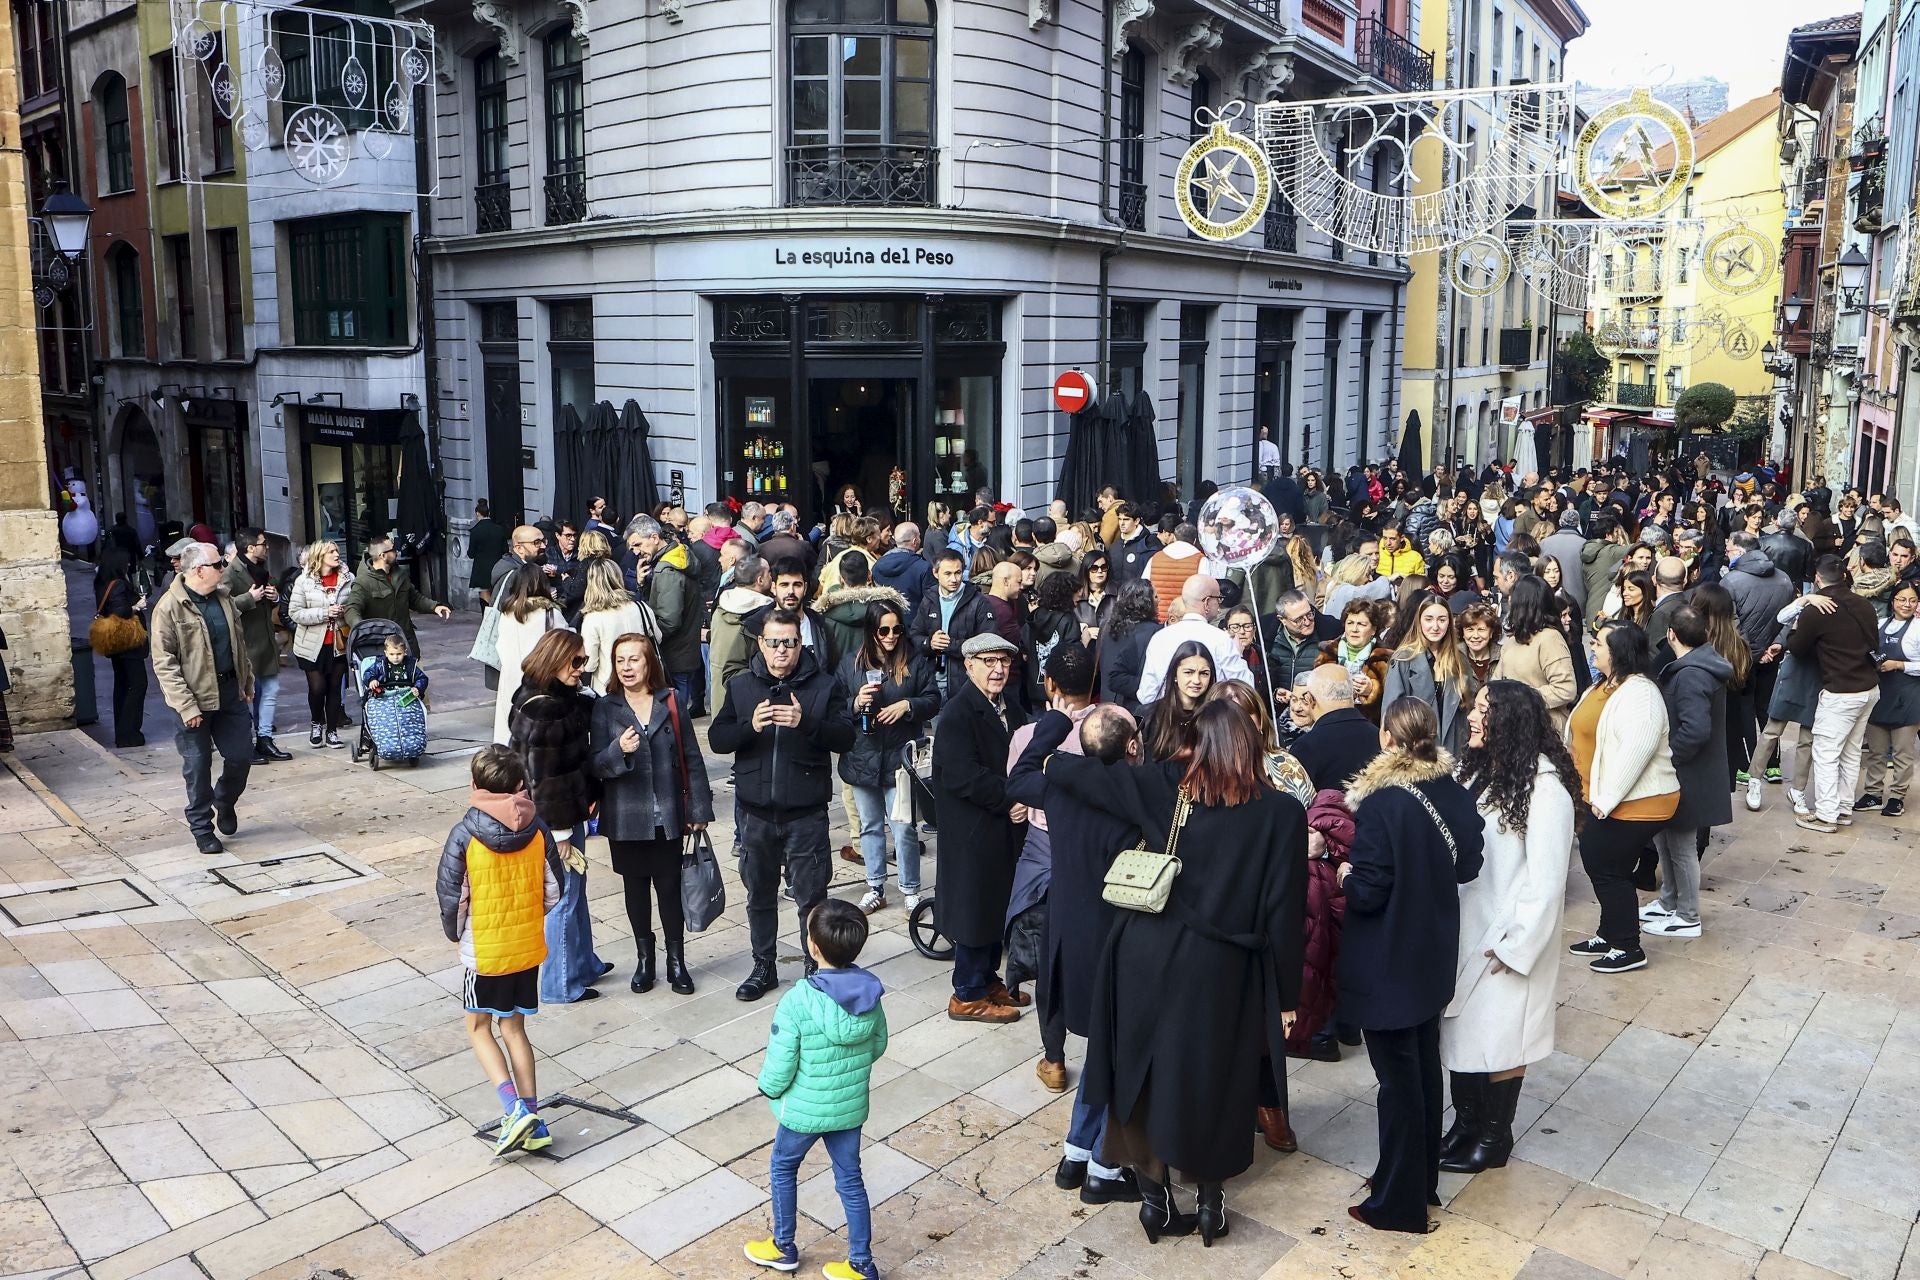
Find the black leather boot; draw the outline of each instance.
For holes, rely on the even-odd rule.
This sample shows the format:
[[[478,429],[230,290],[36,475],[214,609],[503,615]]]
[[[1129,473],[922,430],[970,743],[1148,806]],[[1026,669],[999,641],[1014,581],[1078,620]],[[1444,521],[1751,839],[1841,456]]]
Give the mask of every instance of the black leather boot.
[[[1449,1091],[1455,1112],[1453,1122],[1440,1143],[1440,1168],[1452,1171],[1449,1162],[1458,1159],[1474,1142],[1477,1136],[1477,1118],[1484,1105],[1482,1097],[1486,1080],[1484,1074],[1449,1072]]]
[[[637,994],[650,991],[655,984],[655,936],[651,933],[636,935],[637,960],[635,973],[630,983],[630,989]]]
[[[1197,1186],[1197,1227],[1202,1237],[1204,1247],[1210,1247],[1216,1238],[1225,1238],[1228,1234],[1228,1224],[1225,1206],[1223,1185],[1219,1183],[1199,1182]]]
[[[680,995],[694,994],[695,986],[684,961],[684,942],[669,941],[665,945],[665,962],[666,974],[671,990]]]
[[[1141,1173],[1137,1178],[1141,1202],[1139,1220],[1151,1244],[1157,1244],[1162,1236],[1176,1237],[1190,1235],[1195,1227],[1195,1217],[1179,1212],[1171,1183],[1156,1183]]]
[[[1441,1167],[1447,1171],[1473,1173],[1505,1167],[1514,1146],[1513,1123],[1524,1077],[1516,1077],[1484,1085],[1483,1104],[1476,1127],[1476,1141],[1451,1162],[1443,1162]]]

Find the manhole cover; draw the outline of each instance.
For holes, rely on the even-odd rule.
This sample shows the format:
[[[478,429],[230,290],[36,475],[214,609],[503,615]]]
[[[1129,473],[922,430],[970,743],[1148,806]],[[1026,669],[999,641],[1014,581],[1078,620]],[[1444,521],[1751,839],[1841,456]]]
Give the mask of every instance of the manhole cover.
[[[553,1140],[551,1146],[524,1155],[560,1161],[579,1155],[608,1140],[638,1126],[642,1121],[628,1112],[605,1108],[562,1094],[543,1099],[540,1113]],[[498,1121],[476,1128],[474,1136],[491,1146],[498,1137]]]
[[[13,927],[24,927],[129,911],[152,906],[155,902],[127,879],[113,879],[34,891],[0,898],[0,913]]]
[[[212,868],[212,874],[219,880],[244,895],[290,890],[360,878],[364,874],[330,853],[316,852]]]

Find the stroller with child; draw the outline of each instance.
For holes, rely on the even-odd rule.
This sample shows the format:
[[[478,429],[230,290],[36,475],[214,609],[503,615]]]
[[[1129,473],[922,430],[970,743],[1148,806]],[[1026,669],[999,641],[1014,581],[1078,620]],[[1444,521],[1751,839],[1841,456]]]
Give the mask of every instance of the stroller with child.
[[[362,708],[358,738],[352,747],[352,757],[356,762],[365,757],[376,772],[385,763],[403,762],[417,767],[427,745],[425,700],[423,694],[410,685],[382,690],[378,695],[368,696],[369,668],[374,661],[383,658],[388,640],[396,638],[405,643],[405,634],[399,624],[388,619],[368,618],[355,625],[349,634],[347,657]]]

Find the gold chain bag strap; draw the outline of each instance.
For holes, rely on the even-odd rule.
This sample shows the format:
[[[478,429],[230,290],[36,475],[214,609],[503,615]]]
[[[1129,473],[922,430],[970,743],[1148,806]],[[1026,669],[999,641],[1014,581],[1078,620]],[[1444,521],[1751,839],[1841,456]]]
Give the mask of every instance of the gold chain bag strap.
[[[1181,830],[1190,812],[1191,801],[1184,787],[1178,793],[1166,851],[1161,853],[1146,849],[1144,837],[1140,846],[1119,853],[1104,877],[1102,896],[1107,903],[1125,909],[1157,914],[1165,911],[1174,882],[1181,869],[1177,848]]]

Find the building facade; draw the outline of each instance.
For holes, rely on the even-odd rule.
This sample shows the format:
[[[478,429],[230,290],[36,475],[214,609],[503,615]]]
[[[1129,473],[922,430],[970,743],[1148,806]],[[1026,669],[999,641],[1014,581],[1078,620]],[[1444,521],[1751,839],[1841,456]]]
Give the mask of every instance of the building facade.
[[[1279,205],[1248,238],[1221,246],[1190,235],[1176,214],[1170,181],[1202,107],[1413,86],[1428,70],[1415,45],[1417,6],[1352,7],[1341,0],[1183,0],[1158,4],[1039,0],[1018,7],[917,0],[714,0],[631,12],[604,4],[418,2],[402,9],[441,29],[440,183],[429,240],[439,369],[438,440],[449,512],[464,518],[482,496],[501,514],[551,514],[559,488],[555,422],[634,399],[647,416],[661,485],[677,473],[688,500],[785,498],[811,519],[841,484],[917,519],[934,500],[964,507],[980,484],[1031,508],[1054,496],[1069,428],[1048,394],[1059,372],[1083,368],[1103,393],[1151,404],[1162,476],[1189,494],[1199,480],[1249,477],[1262,425],[1291,461],[1335,465],[1382,454],[1395,434],[1404,267],[1392,259],[1345,252]],[[1369,157],[1353,170],[1359,182],[1377,180]]]
[[[1523,416],[1553,407],[1551,368],[1561,310],[1512,272],[1502,287],[1486,297],[1467,297],[1448,283],[1449,251],[1413,256],[1402,394],[1406,411],[1417,412],[1428,433],[1428,457],[1457,455],[1477,464],[1514,455],[1515,429],[1498,426],[1502,402],[1517,400]],[[1566,45],[1587,29],[1589,19],[1574,0],[1450,0],[1432,0],[1419,38],[1422,48],[1432,53],[1450,88],[1490,87],[1521,82],[1551,84],[1563,79]],[[1430,145],[1415,150],[1415,193],[1437,190],[1453,176],[1457,161]],[[1454,141],[1472,155],[1480,139],[1490,135],[1486,109],[1471,103],[1461,111]],[[1531,204],[1511,213],[1517,219],[1558,217],[1556,174],[1544,173]]]

